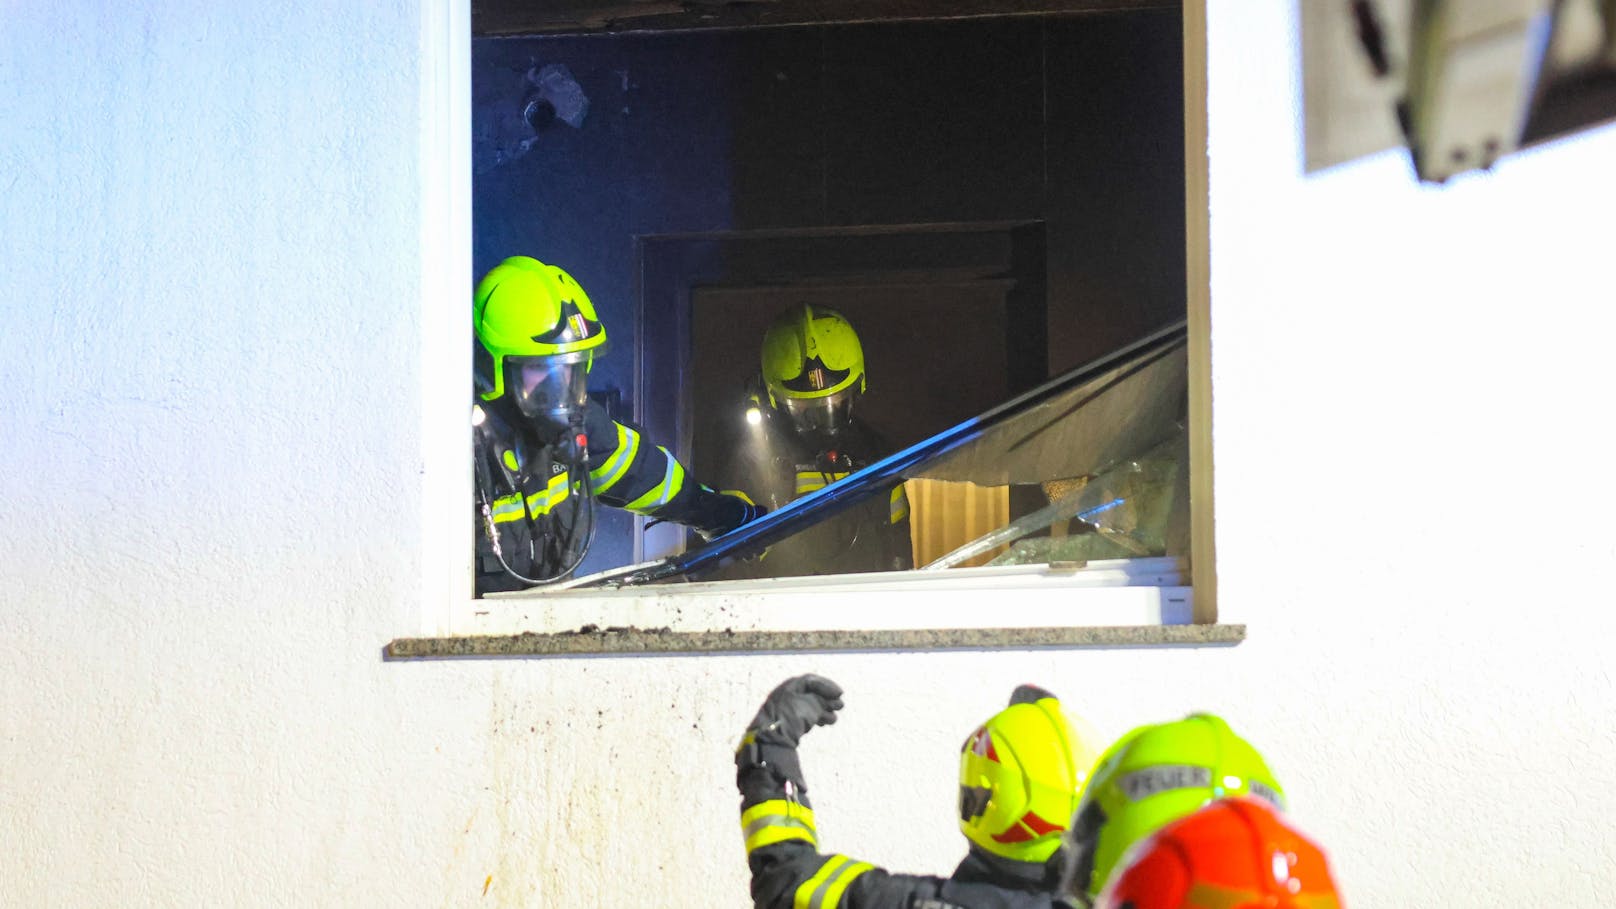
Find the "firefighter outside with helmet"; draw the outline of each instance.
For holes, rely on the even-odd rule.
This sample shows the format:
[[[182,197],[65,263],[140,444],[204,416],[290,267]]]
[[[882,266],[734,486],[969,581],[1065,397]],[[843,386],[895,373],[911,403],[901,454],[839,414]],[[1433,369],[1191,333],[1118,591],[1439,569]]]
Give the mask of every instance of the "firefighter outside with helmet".
[[[1325,853],[1284,815],[1285,796],[1261,753],[1220,717],[1207,713],[1136,727],[1099,754],[1096,732],[1083,721],[1065,712],[1052,694],[1033,685],[1019,686],[1007,706],[966,737],[960,756],[958,825],[969,841],[968,854],[949,878],[895,874],[845,855],[821,852],[816,821],[796,747],[809,729],[834,722],[843,706],[841,687],[823,676],[802,674],[775,687],[748,726],[735,755],[741,800],[741,823],[755,909],[1210,909],[1341,909],[1343,904]]]
[[[719,492],[697,481],[666,449],[643,438],[636,428],[614,420],[587,393],[588,372],[607,347],[607,333],[584,289],[563,269],[518,255],[504,260],[479,281],[474,294],[475,366],[476,392],[473,407],[477,533],[476,570],[477,594],[520,589],[565,578],[581,564],[594,536],[594,501],[651,517],[690,526],[707,537],[722,535],[765,511],[740,492]]]
[[[1296,829],[1271,803],[1252,797],[1221,798],[1176,821],[1132,847],[1097,896],[1094,909],[1198,909],[1205,906],[1258,907],[1265,909],[1342,909],[1342,902],[1325,853],[1316,843]]]
[[[981,909],[1050,909],[1060,877],[1062,835],[1099,750],[1095,733],[1084,722],[1066,713],[1052,693],[1030,685],[1017,687],[1006,706],[967,736],[960,754],[959,826],[968,843],[967,854],[950,877],[897,874],[845,855],[820,851],[817,828],[797,750],[800,739],[815,726],[833,723],[842,705],[842,688],[823,676],[805,675],[786,680],[769,695],[747,729],[736,752],[737,782],[742,797],[740,822],[752,879],[751,890],[755,909],[790,909],[808,906],[830,909],[912,909],[918,907]]]
[[[1181,719],[1136,727],[1113,743],[1098,760],[1066,836],[1067,865],[1060,890],[1074,901],[1089,905],[1132,847],[1163,827],[1225,797],[1255,798],[1283,811],[1285,800],[1284,791],[1259,751],[1215,713],[1194,713]]]

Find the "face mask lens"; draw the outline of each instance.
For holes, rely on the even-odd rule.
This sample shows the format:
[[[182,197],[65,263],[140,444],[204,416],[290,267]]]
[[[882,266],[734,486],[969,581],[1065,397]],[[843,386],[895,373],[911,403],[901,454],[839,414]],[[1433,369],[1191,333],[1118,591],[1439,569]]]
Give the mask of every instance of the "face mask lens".
[[[850,425],[853,396],[852,389],[846,389],[841,392],[821,398],[783,398],[784,410],[799,432],[824,435],[838,433]]]
[[[991,798],[992,790],[984,787],[961,787],[960,791],[959,802],[960,819],[967,821],[973,820],[984,813]]]
[[[511,389],[519,410],[527,417],[564,425],[573,415],[582,413],[587,401],[587,371],[585,362],[561,363],[542,358],[529,358],[511,363]]]

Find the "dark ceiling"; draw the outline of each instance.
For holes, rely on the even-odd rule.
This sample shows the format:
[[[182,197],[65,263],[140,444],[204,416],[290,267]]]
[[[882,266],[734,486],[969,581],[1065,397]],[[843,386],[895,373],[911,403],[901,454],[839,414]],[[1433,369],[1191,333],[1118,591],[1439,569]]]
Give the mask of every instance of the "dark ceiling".
[[[620,33],[773,27],[837,23],[949,19],[992,16],[1118,12],[1180,7],[1180,0],[688,0],[679,3],[668,0],[472,0],[472,27],[476,37],[508,37],[570,33]]]

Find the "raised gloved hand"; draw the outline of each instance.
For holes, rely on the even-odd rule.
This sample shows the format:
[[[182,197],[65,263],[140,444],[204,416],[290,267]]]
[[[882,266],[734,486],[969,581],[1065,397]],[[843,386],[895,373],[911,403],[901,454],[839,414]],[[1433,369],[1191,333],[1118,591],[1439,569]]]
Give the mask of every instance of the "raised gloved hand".
[[[776,687],[767,698],[747,729],[759,741],[794,748],[807,731],[817,725],[827,725],[836,722],[836,712],[843,707],[842,688],[830,679],[812,674],[804,674],[787,680]]]
[[[736,755],[739,782],[744,789],[747,774],[757,769],[767,769],[778,781],[790,783],[800,791],[807,791],[795,747],[810,728],[836,722],[836,712],[843,707],[842,690],[835,682],[822,676],[807,674],[789,679],[777,686],[766,699],[749,726]]]

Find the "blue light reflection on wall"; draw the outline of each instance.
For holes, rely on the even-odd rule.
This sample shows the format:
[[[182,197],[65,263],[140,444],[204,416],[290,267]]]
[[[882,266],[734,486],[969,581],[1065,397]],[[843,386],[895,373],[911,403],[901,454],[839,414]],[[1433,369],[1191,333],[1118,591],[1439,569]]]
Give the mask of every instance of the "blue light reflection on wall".
[[[607,327],[612,349],[594,368],[590,388],[621,391],[626,412],[635,406],[636,356],[673,356],[653,338],[642,347],[635,316],[636,235],[673,231],[726,229],[730,226],[729,75],[726,40],[717,34],[661,37],[563,37],[474,41],[474,156],[481,171],[474,179],[474,271],[479,275],[508,255],[527,254],[565,268],[585,287]],[[578,127],[557,121],[535,133],[526,123],[511,119],[511,109],[532,87],[528,72],[553,64],[565,65],[589,100],[588,112]],[[634,518],[613,508],[599,510],[600,530],[582,573],[624,563],[634,558]],[[531,139],[526,151],[502,163],[494,163],[497,150],[511,148],[512,134]],[[672,440],[654,440],[671,448]]]

